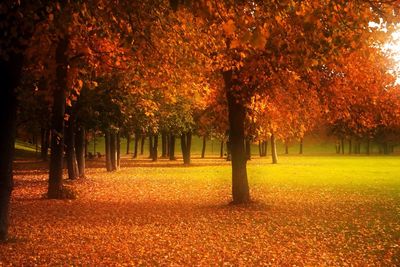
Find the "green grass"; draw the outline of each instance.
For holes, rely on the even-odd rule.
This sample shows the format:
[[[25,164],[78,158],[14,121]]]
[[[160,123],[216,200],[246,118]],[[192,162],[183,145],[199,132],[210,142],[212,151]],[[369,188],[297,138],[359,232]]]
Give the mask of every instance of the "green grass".
[[[17,140],[15,144],[15,157],[18,158],[29,158],[36,157],[37,155],[36,150],[36,146],[33,144],[32,144],[25,142],[20,141],[22,140]],[[37,148],[40,150],[40,147]],[[40,153],[40,151],[37,152]]]

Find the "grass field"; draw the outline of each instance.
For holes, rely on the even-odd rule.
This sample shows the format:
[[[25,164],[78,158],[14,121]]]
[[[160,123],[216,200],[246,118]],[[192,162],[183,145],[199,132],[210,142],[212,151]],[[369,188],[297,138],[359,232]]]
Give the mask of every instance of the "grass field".
[[[81,265],[85,266],[104,265],[135,265],[150,266],[159,265],[244,266],[277,265],[339,266],[348,265],[364,266],[371,265],[395,266],[400,264],[400,157],[354,156],[281,156],[279,165],[272,165],[269,158],[251,160],[248,164],[249,181],[253,203],[245,206],[230,206],[230,165],[224,160],[213,158],[202,159],[194,158],[192,167],[183,167],[181,161],[172,162],[164,160],[154,163],[144,158],[134,160],[124,157],[120,172],[106,173],[102,161],[94,160],[88,162],[87,180],[66,184],[78,190],[78,200],[48,200],[42,197],[46,190],[47,176],[46,165],[38,162],[16,161],[15,182],[11,211],[11,235],[15,237],[14,242],[0,245],[0,265]]]

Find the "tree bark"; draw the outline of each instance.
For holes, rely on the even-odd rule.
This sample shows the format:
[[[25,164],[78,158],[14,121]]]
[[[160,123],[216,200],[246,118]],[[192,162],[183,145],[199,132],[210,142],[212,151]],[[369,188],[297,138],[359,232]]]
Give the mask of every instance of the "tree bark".
[[[154,134],[153,138],[152,149],[151,147],[152,153],[151,152],[152,157],[152,161],[157,161],[158,159],[158,134]]]
[[[80,125],[77,129],[75,137],[76,137],[76,150],[78,167],[79,177],[81,178],[85,178],[85,149],[86,145],[85,134],[85,129],[81,126]]]
[[[224,142],[225,141],[221,140],[220,149],[220,158],[223,158],[224,154]]]
[[[94,129],[93,134],[93,154],[95,157],[96,153],[96,132]]]
[[[345,150],[344,145],[344,138],[341,138],[341,149],[343,156],[345,152],[344,148]]]
[[[366,154],[369,155],[370,155],[370,139],[367,140]]]
[[[141,133],[137,132],[135,133],[134,148],[133,158],[137,158],[138,150],[138,146],[140,134]]]
[[[227,156],[226,160],[229,161],[231,161],[231,143],[232,142],[228,141],[226,143]]]
[[[112,131],[110,135],[110,152],[111,166],[111,170],[113,171],[117,170],[117,140],[115,131]]]
[[[141,146],[140,155],[143,155],[144,154],[144,150],[145,138],[146,138],[143,134],[141,137]]]
[[[62,181],[63,163],[64,141],[64,123],[65,107],[67,84],[68,60],[67,53],[69,42],[68,36],[58,41],[56,49],[56,87],[53,93],[53,104],[51,126],[51,152],[49,176],[48,197],[51,198],[63,198],[63,185]]]
[[[127,141],[126,154],[128,155],[130,152],[130,144],[131,138],[130,134],[127,134],[126,138],[127,136]]]
[[[152,159],[153,157],[153,137],[150,133],[149,138],[149,158]]]
[[[167,133],[163,131],[161,134],[161,143],[162,153],[161,157],[164,158],[168,157],[167,156]]]
[[[234,94],[233,89],[234,84],[233,77],[233,70],[223,71],[223,75],[225,86],[225,90],[228,104],[229,132],[230,147],[232,160],[232,196],[233,200],[232,203],[236,204],[245,203],[250,201],[250,196],[247,176],[246,159],[246,154],[244,138],[245,107]]]
[[[188,133],[183,133],[181,136],[181,147],[182,151],[183,161],[185,165],[189,165],[190,163],[190,157],[191,143],[192,135],[189,131]]]
[[[172,160],[176,160],[175,155],[175,143],[176,139],[175,135],[171,133],[170,135],[170,139],[169,154],[169,159]]]
[[[289,142],[285,141],[285,154],[289,154],[289,150],[288,143]]]
[[[74,124],[75,124],[73,115],[71,115],[70,118],[67,123],[65,131],[66,154],[67,160],[68,177],[70,180],[74,180],[78,178],[79,174],[79,172],[77,162],[75,144],[75,138],[74,134],[75,130]]]
[[[206,143],[206,136],[203,136],[202,148],[201,157],[201,158],[205,158]]]
[[[258,141],[259,156],[262,157],[263,155],[261,144],[261,141]]]
[[[116,161],[115,170],[119,170],[120,169],[120,165],[121,149],[120,133],[118,130],[115,134],[116,142]]]
[[[277,150],[276,145],[276,141],[275,136],[273,133],[271,136],[271,150],[272,160],[272,164],[277,164],[278,162]]]
[[[251,160],[251,144],[250,140],[246,139],[245,143],[246,153],[246,158],[247,160]]]
[[[108,129],[105,133],[105,150],[106,156],[105,154],[106,164],[106,169],[109,173],[110,172],[112,171],[111,154],[111,135],[109,130]]]
[[[42,128],[41,131],[41,158],[43,161],[47,161],[48,160],[48,156],[49,140],[49,135],[50,131],[48,129]]]
[[[0,125],[2,126],[2,130],[0,130],[0,242],[5,242],[8,238],[9,213],[11,193],[13,189],[13,164],[15,140],[16,128],[16,121],[17,99],[15,91],[20,82],[22,69],[23,57],[22,55],[11,55],[9,61],[7,61],[0,59]]]
[[[269,141],[265,140],[263,142],[263,148],[264,152],[263,155],[266,156],[267,156],[267,150],[268,142]]]
[[[349,144],[349,148],[348,153],[351,154],[352,154],[352,141],[353,140],[349,139],[348,144]]]

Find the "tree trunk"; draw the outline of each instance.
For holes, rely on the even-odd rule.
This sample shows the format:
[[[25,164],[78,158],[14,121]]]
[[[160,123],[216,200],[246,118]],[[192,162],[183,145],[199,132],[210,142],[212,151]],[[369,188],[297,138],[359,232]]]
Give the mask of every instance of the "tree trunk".
[[[229,161],[231,161],[231,148],[230,141],[227,141],[226,144],[227,156],[226,160]]]
[[[50,131],[47,129],[42,128],[41,131],[41,158],[43,161],[47,161],[48,157],[49,139],[49,135]]]
[[[110,135],[110,152],[111,166],[111,170],[113,171],[117,170],[117,137],[115,131],[112,131]]]
[[[232,77],[232,70],[228,71],[224,71],[223,76],[225,84],[225,90],[228,104],[229,124],[229,134],[230,146],[232,161],[232,196],[233,200],[232,203],[237,204],[242,203],[246,203],[250,201],[250,196],[247,175],[246,162],[246,155],[244,135],[244,126],[246,113],[245,112],[245,108],[235,95],[232,88],[234,84]]]
[[[201,157],[201,158],[205,158],[206,143],[206,136],[203,136],[202,148]]]
[[[341,138],[341,149],[343,156],[345,152],[344,148],[345,150],[344,145],[344,138]]]
[[[161,143],[162,153],[161,157],[164,158],[168,157],[167,156],[167,133],[163,131],[161,134]]]
[[[81,126],[79,126],[76,132],[76,147],[77,161],[79,176],[81,178],[85,178],[85,149],[86,145],[85,134],[85,129]]]
[[[258,141],[259,156],[262,157],[263,155],[262,147],[261,142],[262,141]]]
[[[166,133],[166,157],[169,157],[170,147],[170,140],[169,135],[170,134]]]
[[[145,138],[146,138],[143,134],[141,137],[141,146],[140,155],[143,155],[144,154],[144,150]]]
[[[96,153],[96,132],[94,129],[93,134],[93,154],[95,157]]]
[[[109,172],[113,171],[112,170],[111,153],[111,135],[109,130],[108,129],[105,133],[105,150],[106,156],[105,154],[106,164],[106,170]]]
[[[251,144],[250,140],[246,140],[245,142],[246,154],[246,158],[247,160],[251,160]]]
[[[303,138],[301,138],[300,141],[300,145],[299,154],[303,154]]]
[[[137,158],[138,150],[138,145],[140,133],[138,132],[136,132],[135,135],[134,145],[134,149],[133,158]]]
[[[183,161],[185,165],[189,165],[190,163],[190,157],[191,143],[192,135],[189,131],[188,133],[183,133],[181,136],[181,147],[182,151]]]
[[[225,141],[221,140],[220,149],[220,158],[223,158],[224,152],[224,142]]]
[[[153,161],[157,161],[158,159],[158,134],[154,134],[153,138],[152,151],[152,159]]]
[[[78,178],[79,174],[76,155],[75,142],[74,131],[75,133],[74,126],[75,122],[74,121],[74,117],[75,116],[71,115],[67,123],[65,130],[66,155],[67,159],[68,178],[71,180],[74,180]]]
[[[272,160],[272,164],[277,164],[278,162],[277,150],[276,145],[276,141],[275,136],[273,133],[271,136],[271,150]]]
[[[172,160],[176,160],[175,155],[175,139],[176,141],[175,135],[171,133],[170,136],[170,140],[169,155],[169,159]]]
[[[370,139],[367,140],[366,154],[369,155],[370,155]]]
[[[126,154],[128,155],[130,152],[130,144],[131,138],[130,134],[127,134],[126,138],[127,136],[127,138]]]
[[[120,164],[121,150],[120,133],[118,130],[115,134],[116,142],[116,159],[115,170],[119,170],[120,168]]]
[[[149,158],[152,159],[153,157],[153,151],[154,153],[153,146],[153,137],[150,133],[149,138]]]
[[[48,197],[51,198],[63,198],[63,185],[62,181],[63,165],[64,139],[64,123],[65,107],[67,84],[68,60],[67,53],[69,41],[67,37],[63,39],[59,40],[56,50],[56,87],[53,93],[53,103],[51,127],[51,152],[49,176]]]
[[[348,153],[351,154],[352,154],[352,141],[353,140],[349,139],[348,144],[349,144],[349,148]]]
[[[264,156],[267,156],[267,152],[268,142],[266,139],[264,142]]]
[[[11,193],[13,188],[13,164],[16,128],[16,121],[17,99],[15,91],[20,81],[22,69],[22,55],[11,55],[9,61],[7,61],[0,59],[0,113],[0,124],[2,128],[0,131],[0,242],[5,242],[8,238],[9,213]]]
[[[288,141],[285,141],[285,154],[289,154],[289,152]]]

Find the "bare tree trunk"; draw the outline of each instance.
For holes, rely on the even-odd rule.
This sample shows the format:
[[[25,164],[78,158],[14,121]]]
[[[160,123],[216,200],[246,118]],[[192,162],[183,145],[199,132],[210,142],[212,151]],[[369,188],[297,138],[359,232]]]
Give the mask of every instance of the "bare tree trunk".
[[[79,174],[78,165],[76,155],[75,142],[75,138],[74,134],[75,130],[74,128],[75,122],[74,115],[71,115],[69,120],[68,120],[65,132],[66,152],[67,161],[68,177],[70,180],[74,180],[78,178]]]
[[[133,158],[137,158],[138,150],[138,145],[140,134],[137,130],[135,133],[134,147],[134,151]]]
[[[245,143],[244,136],[244,126],[246,113],[245,108],[235,95],[232,87],[234,86],[233,75],[233,70],[223,71],[223,76],[225,84],[225,90],[228,104],[229,124],[229,133],[230,149],[232,160],[232,196],[233,200],[232,203],[237,204],[242,203],[246,203],[250,201],[250,196],[247,176]]]
[[[111,135],[109,130],[108,129],[105,133],[105,148],[106,156],[105,154],[106,164],[106,168],[108,172],[111,172],[113,170],[111,160]]]
[[[224,150],[224,142],[225,141],[221,140],[220,149],[220,158],[223,158]]]
[[[344,138],[341,138],[341,149],[343,155],[345,153],[344,142]]]
[[[277,150],[276,145],[276,141],[275,136],[273,133],[271,136],[271,148],[272,160],[272,164],[277,164],[278,162]]]
[[[41,131],[41,158],[43,161],[47,161],[48,157],[49,140],[49,136],[50,132],[48,129],[42,128]]]
[[[153,148],[153,137],[150,133],[149,138],[149,158],[152,159],[153,157],[153,151],[154,153]]]
[[[121,150],[120,133],[118,130],[115,135],[116,137],[116,166],[115,170],[119,170],[120,168],[120,164]]]
[[[202,149],[201,158],[205,158],[206,143],[206,136],[203,136]]]
[[[263,151],[264,151],[263,155],[266,156],[267,156],[267,150],[268,142],[269,141],[265,140],[263,142]]]
[[[13,165],[16,127],[17,99],[15,91],[19,84],[21,76],[23,56],[21,54],[17,55],[13,54],[8,61],[0,58],[0,87],[0,124],[2,128],[0,131],[0,242],[5,242],[8,238],[9,217],[10,201],[11,195],[13,188]]]
[[[152,154],[152,159],[153,161],[157,161],[158,159],[158,134],[154,134],[153,139],[153,143],[151,149],[152,151],[151,156]]]
[[[49,176],[49,182],[47,194],[49,198],[63,198],[63,164],[64,142],[64,125],[65,105],[67,85],[68,59],[67,53],[69,42],[68,36],[60,40],[59,39],[56,49],[56,86],[53,92],[53,103],[51,127],[51,152]]]
[[[80,178],[85,178],[85,149],[86,145],[85,134],[85,129],[81,126],[79,127],[78,128],[76,134],[76,147],[77,159],[79,175]]]
[[[285,154],[289,154],[288,142],[286,139],[285,144]]]
[[[172,160],[176,160],[175,155],[175,143],[176,139],[175,135],[171,133],[170,136],[170,140],[169,155],[169,159]]]
[[[168,157],[167,156],[167,133],[163,131],[161,134],[161,143],[162,153],[161,157],[164,158]]]
[[[111,167],[112,171],[118,170],[117,169],[117,137],[115,131],[112,131],[110,135],[110,149]]]
[[[370,155],[370,140],[368,137],[367,143],[366,154],[369,155]]]
[[[192,135],[189,131],[188,133],[183,133],[181,136],[181,145],[183,160],[185,165],[189,165],[190,163],[190,157],[191,143]]]
[[[352,141],[353,140],[349,139],[348,144],[349,144],[349,148],[348,153],[351,154],[352,154]]]
[[[251,144],[250,140],[246,139],[245,143],[246,153],[246,158],[247,160],[251,160]]]
[[[94,129],[93,134],[93,154],[95,157],[96,153],[96,132]]]
[[[128,133],[126,137],[127,139],[126,154],[128,155],[130,152],[130,147],[131,135]]]
[[[261,141],[258,141],[259,156],[262,157],[263,157],[263,154]]]
[[[143,155],[144,153],[144,151],[145,137],[146,139],[145,135],[142,135],[141,138],[141,146],[140,155]]]

